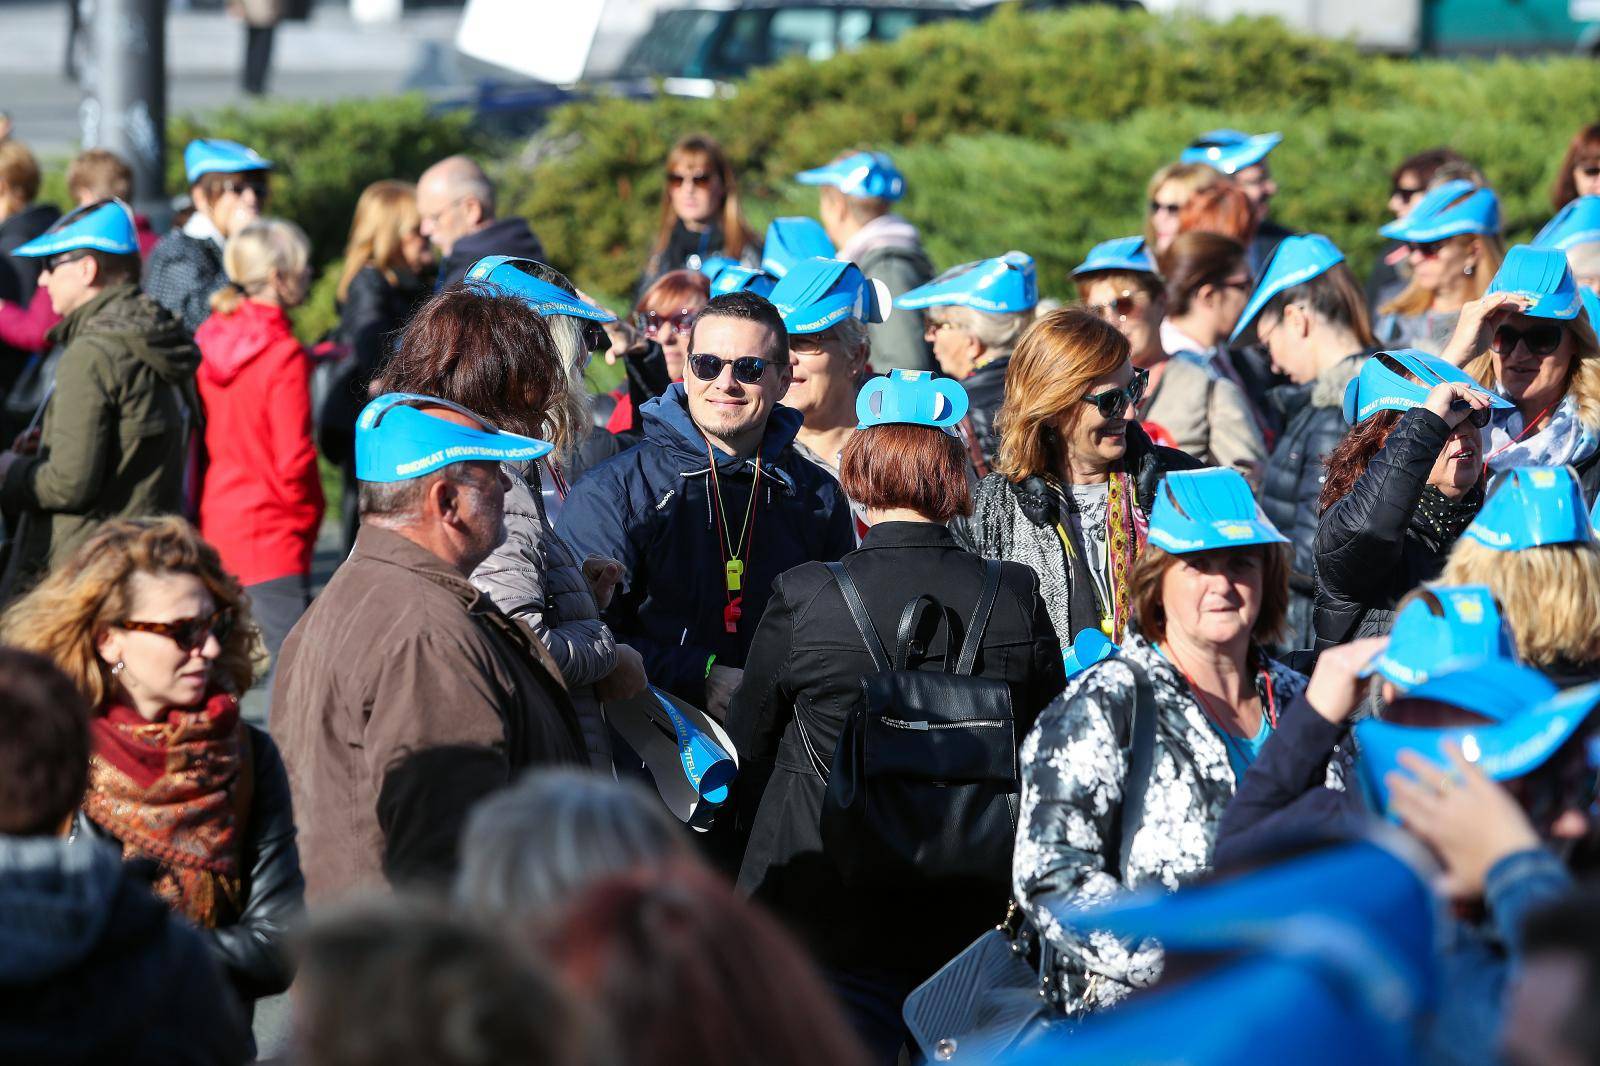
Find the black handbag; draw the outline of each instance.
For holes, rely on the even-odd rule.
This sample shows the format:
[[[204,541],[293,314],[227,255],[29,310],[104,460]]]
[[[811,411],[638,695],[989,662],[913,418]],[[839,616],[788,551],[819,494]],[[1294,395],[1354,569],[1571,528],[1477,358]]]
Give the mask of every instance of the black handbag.
[[[929,1062],[986,1064],[1006,1053],[1073,1024],[1068,1012],[1070,1001],[1088,999],[1101,975],[1081,972],[1082,986],[1074,989],[1060,971],[1057,953],[1032,927],[1013,900],[1005,918],[909,994],[903,1009],[904,1021]],[[1154,758],[1157,711],[1148,677],[1139,665],[1119,659],[1135,676],[1135,701],[1126,745],[1129,769],[1116,823],[1118,871],[1124,882],[1133,838],[1141,821]]]
[[[909,600],[900,619],[894,660],[888,658],[854,582],[841,563],[828,564],[878,671],[862,677],[862,698],[842,726],[827,780],[819,827],[825,848],[848,883],[923,882],[949,879],[993,883],[1002,896],[1009,874],[1018,802],[1018,747],[1009,686],[1005,682],[971,676],[1000,585],[1000,562],[987,562],[983,587],[956,655],[957,628],[949,627],[945,670],[936,672],[906,669],[920,621],[930,607],[948,618],[950,613],[930,595]]]

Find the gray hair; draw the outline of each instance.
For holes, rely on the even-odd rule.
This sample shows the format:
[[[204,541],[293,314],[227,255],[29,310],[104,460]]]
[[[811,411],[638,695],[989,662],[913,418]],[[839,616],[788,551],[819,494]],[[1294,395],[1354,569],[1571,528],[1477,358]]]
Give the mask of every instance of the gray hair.
[[[942,318],[976,338],[987,351],[1005,353],[1012,349],[1020,336],[1033,321],[1036,313],[1033,309],[1016,312],[987,312],[960,305],[948,305],[939,309]]]
[[[684,828],[671,818],[659,799],[639,786],[586,770],[551,769],[529,772],[515,786],[486,798],[472,810],[460,840],[460,866],[452,889],[455,902],[474,916],[558,909],[598,880],[643,866],[689,856]]]
[[[422,505],[432,485],[441,479],[460,485],[469,484],[462,463],[454,463],[416,478],[390,482],[358,481],[358,512],[362,520],[386,528],[402,527],[417,522],[422,516]]]

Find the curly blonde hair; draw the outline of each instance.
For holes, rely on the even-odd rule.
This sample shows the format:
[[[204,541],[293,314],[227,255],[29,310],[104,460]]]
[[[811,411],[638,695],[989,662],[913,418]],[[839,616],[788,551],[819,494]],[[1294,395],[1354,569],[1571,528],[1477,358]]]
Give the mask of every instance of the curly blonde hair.
[[[242,695],[252,684],[258,662],[259,638],[243,588],[222,566],[219,555],[186,521],[175,517],[108,520],[42,582],[0,614],[0,642],[40,654],[57,664],[98,713],[104,708],[113,689],[110,670],[96,650],[102,633],[128,618],[131,580],[134,574],[191,574],[201,579],[217,606],[233,608],[236,621],[212,670],[216,683],[235,695]]]
[[[1540,667],[1591,662],[1600,657],[1600,637],[1594,622],[1600,615],[1600,548],[1593,544],[1553,544],[1512,551],[1493,550],[1465,537],[1457,539],[1439,581],[1445,585],[1473,584],[1487,586],[1502,606],[1503,616],[1508,619],[1518,653],[1526,662]]]

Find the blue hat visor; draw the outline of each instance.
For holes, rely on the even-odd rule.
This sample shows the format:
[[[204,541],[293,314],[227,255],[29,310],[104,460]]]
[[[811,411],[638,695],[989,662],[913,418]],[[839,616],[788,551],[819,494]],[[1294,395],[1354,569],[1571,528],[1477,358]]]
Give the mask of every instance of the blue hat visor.
[[[1063,650],[1063,661],[1066,677],[1070,678],[1091,666],[1116,654],[1119,649],[1100,629],[1086,628],[1078,633],[1072,644]]]
[[[1486,291],[1486,295],[1503,292],[1518,294],[1530,303],[1519,312],[1530,317],[1567,321],[1577,318],[1584,306],[1564,252],[1521,245],[1512,248]]]
[[[44,233],[13,250],[11,254],[19,257],[42,258],[79,250],[97,251],[111,255],[127,255],[137,253],[139,249],[135,222],[131,210],[122,201],[113,199],[81,207],[62,217]]]
[[[816,219],[801,216],[775,218],[769,225],[764,239],[762,269],[781,280],[795,264],[813,258],[835,258],[836,250],[826,231]]]
[[[886,320],[892,307],[887,287],[879,280],[866,278],[855,264],[839,260],[815,258],[796,264],[774,288],[769,298],[781,315],[789,335],[799,335],[823,332],[847,318],[854,318],[865,323],[878,323]]]
[[[720,270],[710,282],[710,295],[714,297],[734,292],[747,291],[766,298],[770,296],[778,282],[777,278],[763,270],[740,265],[731,265]]]
[[[947,429],[964,418],[969,408],[969,398],[960,383],[947,378],[935,378],[931,372],[900,370],[869,379],[857,395],[856,406],[859,430],[887,424],[905,424]]]
[[[984,312],[998,314],[1022,312],[1033,309],[1039,300],[1034,260],[1022,252],[1010,252],[1005,256],[963,264],[947,271],[933,281],[909,291],[892,301],[895,308],[918,309],[941,306],[962,306]]]
[[[1266,517],[1254,499],[1248,484],[1236,470],[1225,468],[1167,474],[1158,488],[1147,532],[1148,541],[1171,555],[1266,544],[1288,543],[1288,539]]]
[[[1283,139],[1282,134],[1277,132],[1254,135],[1246,135],[1233,131],[1216,131],[1203,136],[1183,151],[1180,157],[1180,162],[1205,164],[1223,173],[1231,175],[1261,162]]]
[[[1563,251],[1581,244],[1600,242],[1600,196],[1591,195],[1577,198],[1566,205],[1542,228],[1531,243],[1535,248],[1548,248]]]
[[[1479,513],[1462,535],[1485,547],[1500,551],[1516,551],[1541,546],[1568,543],[1588,544],[1595,539],[1581,485],[1569,467],[1522,467],[1510,470],[1497,477]]]
[[[1379,673],[1402,689],[1406,698],[1427,700],[1452,706],[1488,719],[1499,721],[1523,714],[1555,694],[1556,688],[1543,674],[1510,658],[1476,658],[1465,656],[1422,664],[1426,670],[1420,670],[1416,659],[1397,655],[1382,662],[1374,662],[1361,676]],[[1422,674],[1422,681],[1408,683],[1395,678]]]
[[[511,433],[475,428],[431,416],[418,408],[422,406],[451,409],[487,426],[481,417],[458,405],[440,399],[417,394],[393,393],[374,398],[362,411],[356,425],[356,477],[362,481],[386,483],[415,479],[454,463],[475,461],[526,462],[546,456],[554,446],[548,442]]]
[[[1344,260],[1344,256],[1332,242],[1320,234],[1289,236],[1278,244],[1256,288],[1252,293],[1229,339],[1236,340],[1249,329],[1264,307],[1278,294],[1313,280]]]
[[[1515,408],[1512,403],[1483,386],[1464,371],[1439,358],[1415,349],[1401,349],[1373,354],[1364,364],[1359,373],[1347,384],[1342,407],[1347,423],[1354,425],[1383,410],[1406,411],[1422,405],[1432,388],[1445,381],[1463,384],[1488,397],[1491,408],[1509,410]]]
[[[1125,237],[1102,242],[1091,249],[1085,259],[1071,272],[1074,279],[1091,273],[1109,272],[1122,272],[1156,274],[1157,269],[1146,247],[1143,237]]]
[[[836,187],[844,195],[897,201],[903,196],[905,189],[904,179],[886,155],[881,153],[859,152],[823,166],[803,171],[795,175],[795,180],[804,185]]]
[[[216,139],[197,139],[187,144],[184,155],[186,178],[191,186],[202,176],[208,173],[240,173],[272,170],[274,164],[247,146],[232,141]]]
[[[698,269],[709,281],[714,281],[726,269],[740,265],[739,260],[725,255],[718,254],[705,257],[700,263]]]
[[[727,801],[738,770],[738,756],[729,736],[714,719],[671,694],[651,686],[634,698],[606,703],[607,717],[649,770],[662,800],[677,818],[698,829],[704,828],[712,812]]]
[[[1430,243],[1465,234],[1497,234],[1500,230],[1499,200],[1491,189],[1475,187],[1464,179],[1445,183],[1429,191],[1407,216],[1380,227],[1379,233],[1394,240],[1417,243]]]
[[[1424,683],[1432,676],[1488,660],[1517,661],[1514,645],[1490,590],[1484,586],[1424,586],[1398,611],[1386,647],[1357,673],[1363,678],[1376,674],[1405,690]]]
[[[526,272],[524,265],[533,261],[498,255],[481,258],[470,267],[463,280],[468,287],[483,293],[505,295],[520,300],[542,317],[562,315],[603,323],[616,322],[616,316],[607,310],[567,293],[555,285]]]

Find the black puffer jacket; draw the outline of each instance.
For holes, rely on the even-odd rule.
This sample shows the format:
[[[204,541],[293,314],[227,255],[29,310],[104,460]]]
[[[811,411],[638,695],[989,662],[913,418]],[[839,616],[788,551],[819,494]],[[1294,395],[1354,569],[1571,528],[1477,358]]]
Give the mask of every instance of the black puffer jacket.
[[[1482,504],[1482,482],[1461,500],[1452,504],[1427,486],[1427,478],[1451,431],[1445,421],[1420,406],[1405,413],[1349,492],[1322,515],[1315,542],[1316,584],[1313,625],[1318,650],[1359,637],[1388,633],[1395,603],[1412,588],[1437,577],[1454,542]]]
[[[350,355],[330,374],[326,399],[317,419],[317,443],[323,455],[334,463],[352,462],[355,423],[359,412],[370,398],[367,385],[385,369],[416,306],[430,294],[425,282],[406,275],[393,284],[375,267],[369,265],[355,274],[340,309],[339,338],[350,350]]]
[[[969,401],[969,411],[964,422],[972,437],[969,448],[975,445],[984,463],[981,468],[974,464],[981,476],[986,475],[993,467],[999,451],[999,436],[996,425],[997,417],[1003,402],[1006,374],[1011,355],[1007,352],[982,365],[961,382]]]

